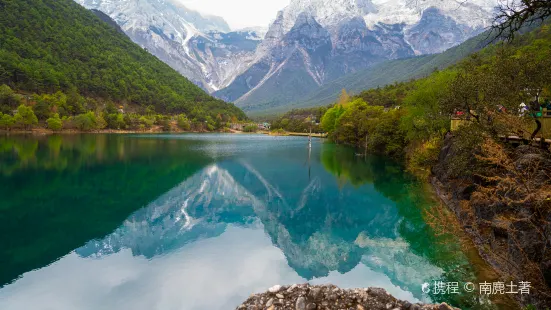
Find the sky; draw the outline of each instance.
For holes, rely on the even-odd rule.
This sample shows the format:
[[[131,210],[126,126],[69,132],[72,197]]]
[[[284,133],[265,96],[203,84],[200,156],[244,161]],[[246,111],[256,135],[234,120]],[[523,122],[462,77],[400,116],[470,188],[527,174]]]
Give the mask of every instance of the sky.
[[[205,0],[179,0],[182,4],[191,9],[207,14],[219,16],[223,17],[228,23],[233,30],[248,27],[257,27],[259,26],[266,27],[276,18],[277,12],[289,4],[290,0]]]

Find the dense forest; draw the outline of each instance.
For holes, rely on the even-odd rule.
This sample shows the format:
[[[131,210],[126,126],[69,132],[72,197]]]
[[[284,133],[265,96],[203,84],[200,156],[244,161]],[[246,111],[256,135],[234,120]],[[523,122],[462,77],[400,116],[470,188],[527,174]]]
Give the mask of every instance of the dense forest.
[[[87,127],[81,123],[90,123],[97,128],[110,128],[131,127],[166,122],[166,115],[180,115],[187,118],[191,126],[206,123],[209,128],[215,129],[220,128],[233,119],[246,119],[244,113],[235,106],[212,97],[165,64],[132,42],[124,35],[89,11],[70,0],[0,0],[0,86],[0,111],[4,119],[2,127],[17,126],[32,126],[37,123],[31,118],[25,122],[16,119],[9,121],[9,116],[22,104],[26,107],[31,107],[39,122],[52,118],[53,128],[59,117],[64,127],[67,120],[68,126]],[[141,115],[149,118],[140,121]],[[122,110],[130,113],[118,113]]]

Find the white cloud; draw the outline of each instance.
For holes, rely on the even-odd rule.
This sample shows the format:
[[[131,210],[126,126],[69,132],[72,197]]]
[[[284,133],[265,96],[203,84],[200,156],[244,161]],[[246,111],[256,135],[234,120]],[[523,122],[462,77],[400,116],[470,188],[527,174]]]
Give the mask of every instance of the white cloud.
[[[223,17],[233,29],[238,29],[248,27],[260,26],[265,27],[269,25],[271,21],[275,19],[278,11],[282,9],[289,4],[290,0],[234,0],[230,1],[226,0],[174,0],[180,2],[187,7],[198,11],[202,13],[219,16]]]

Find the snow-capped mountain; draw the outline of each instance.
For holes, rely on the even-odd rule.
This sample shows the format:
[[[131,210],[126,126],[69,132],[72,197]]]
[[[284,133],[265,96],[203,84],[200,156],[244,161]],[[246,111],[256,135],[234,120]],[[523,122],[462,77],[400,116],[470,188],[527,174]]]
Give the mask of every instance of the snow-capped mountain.
[[[235,79],[231,85],[215,94],[225,100],[234,102],[246,111],[255,111],[271,109],[294,103],[323,84],[347,74],[356,72],[386,60],[402,58],[422,54],[438,53],[463,42],[467,39],[480,33],[490,25],[496,0],[478,0],[463,2],[451,0],[294,0],[285,9],[279,12],[276,19],[271,25],[262,44],[259,45],[250,68]]]
[[[278,14],[268,29],[244,29],[232,32],[226,22],[220,17],[204,15],[184,7],[175,0],[74,0],[90,9],[100,10],[113,19],[132,40],[200,86],[222,99],[235,103],[246,111],[256,111],[282,109],[287,105],[295,103],[328,82],[388,60],[442,52],[478,34],[490,25],[497,0],[472,0],[468,1],[446,0],[294,0]]]
[[[214,91],[226,86],[232,81],[233,77],[243,72],[250,62],[258,44],[264,38],[261,30],[248,29],[232,32],[224,19],[214,16],[204,15],[189,9],[171,0],[74,0],[87,8],[101,11],[117,22],[128,36],[135,42],[194,82],[208,91]]]

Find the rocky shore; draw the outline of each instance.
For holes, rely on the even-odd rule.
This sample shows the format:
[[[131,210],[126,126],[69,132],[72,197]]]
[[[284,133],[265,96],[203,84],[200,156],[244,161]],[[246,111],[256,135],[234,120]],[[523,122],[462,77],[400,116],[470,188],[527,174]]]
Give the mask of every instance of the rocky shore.
[[[308,284],[295,285],[289,286],[283,286],[277,285],[269,289],[267,292],[250,296],[243,304],[237,307],[238,310],[313,310],[317,309],[338,310],[342,309],[351,310],[452,310],[456,309],[444,303],[438,305],[416,304],[396,299],[382,288],[342,289],[332,285],[315,286]]]
[[[515,148],[501,161],[510,163],[499,168],[487,168],[492,176],[491,182],[477,175],[466,177],[453,177],[451,172],[456,150],[453,146],[453,138],[448,137],[440,154],[438,164],[433,167],[431,183],[440,199],[456,216],[459,223],[472,240],[482,258],[499,274],[502,281],[529,281],[531,286],[530,294],[512,294],[518,303],[524,306],[531,305],[539,309],[548,309],[551,305],[551,221],[551,182],[548,175],[551,170],[551,154],[538,148],[526,145]],[[485,189],[493,185],[496,189],[491,195],[483,195]],[[516,190],[515,186],[521,188],[529,188],[528,195],[521,196],[522,190]]]

